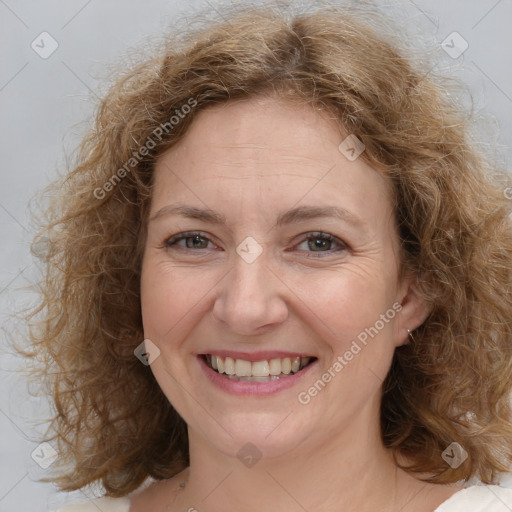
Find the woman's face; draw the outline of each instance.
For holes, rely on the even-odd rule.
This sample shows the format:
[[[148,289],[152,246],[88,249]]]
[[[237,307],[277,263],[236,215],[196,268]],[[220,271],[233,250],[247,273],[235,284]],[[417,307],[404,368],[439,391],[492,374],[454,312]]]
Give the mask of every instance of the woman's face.
[[[183,139],[160,158],[156,166],[154,188],[143,263],[141,287],[144,334],[161,352],[150,367],[164,393],[189,426],[189,435],[204,447],[233,456],[249,441],[265,456],[278,457],[298,448],[305,453],[331,441],[342,432],[377,427],[381,384],[388,370],[396,347],[407,341],[407,328],[413,329],[421,323],[421,312],[405,283],[398,283],[398,240],[388,181],[374,169],[339,146],[348,134],[342,134],[336,123],[310,106],[299,107],[275,98],[263,97],[223,104],[200,112]],[[223,367],[232,378],[209,367]]]

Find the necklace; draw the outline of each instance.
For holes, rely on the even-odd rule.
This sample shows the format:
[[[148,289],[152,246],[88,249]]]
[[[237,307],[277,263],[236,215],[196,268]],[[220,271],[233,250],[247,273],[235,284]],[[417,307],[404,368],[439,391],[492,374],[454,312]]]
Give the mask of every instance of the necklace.
[[[173,502],[165,509],[169,512],[173,509],[178,496],[181,493],[178,491],[182,491],[186,487],[187,479],[179,484],[177,488],[174,489],[175,496]]]

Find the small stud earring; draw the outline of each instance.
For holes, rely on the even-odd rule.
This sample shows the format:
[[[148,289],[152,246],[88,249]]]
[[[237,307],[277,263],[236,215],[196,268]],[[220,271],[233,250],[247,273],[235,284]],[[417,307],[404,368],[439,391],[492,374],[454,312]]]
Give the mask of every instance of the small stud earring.
[[[416,342],[415,341],[415,340],[413,336],[411,331],[407,328],[407,329],[409,340],[408,344]]]

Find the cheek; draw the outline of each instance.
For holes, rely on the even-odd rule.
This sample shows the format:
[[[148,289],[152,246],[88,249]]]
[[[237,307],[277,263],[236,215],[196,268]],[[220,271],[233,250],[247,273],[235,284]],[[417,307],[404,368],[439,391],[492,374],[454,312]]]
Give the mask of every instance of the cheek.
[[[331,270],[282,267],[278,272],[285,286],[280,286],[270,274],[268,286],[276,286],[275,292],[287,303],[291,317],[298,313],[306,328],[315,325],[315,338],[319,335],[334,344],[346,344],[366,328],[372,326],[391,305],[393,294],[392,272],[384,272],[383,265],[371,258],[361,258],[357,261]],[[182,266],[165,261],[160,254],[149,253],[143,263],[141,281],[141,304],[145,336],[164,340],[170,331],[181,339],[199,318],[204,315],[208,308],[214,308],[215,291],[227,283],[229,269]]]
[[[320,278],[318,274],[302,275],[299,279],[295,279],[295,285],[296,294],[316,317],[316,322],[323,325],[330,338],[342,336],[343,340],[356,335],[364,328],[374,324],[384,312],[392,306],[393,295],[391,283],[384,280],[382,272],[361,272],[359,268],[348,266],[331,272],[325,273]]]
[[[142,269],[141,282],[141,304],[142,314],[145,336],[150,338],[155,337],[160,337],[166,329],[170,329],[174,319],[180,312],[175,309],[181,303],[176,300],[176,281],[172,279],[169,272],[163,274],[155,260],[150,256],[144,260]]]
[[[182,330],[198,314],[208,297],[208,291],[214,288],[215,279],[210,275],[198,269],[183,268],[160,261],[155,257],[150,257],[143,263],[141,279],[141,306],[145,336],[163,341]]]

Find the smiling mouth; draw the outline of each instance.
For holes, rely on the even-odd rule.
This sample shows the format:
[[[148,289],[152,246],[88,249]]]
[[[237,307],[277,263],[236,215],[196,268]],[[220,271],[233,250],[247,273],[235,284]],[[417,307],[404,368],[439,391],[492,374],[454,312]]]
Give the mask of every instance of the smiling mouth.
[[[292,357],[278,358],[253,362],[241,359],[236,359],[228,357],[224,357],[208,354],[203,354],[202,357],[210,369],[232,380],[247,382],[267,382],[292,376],[300,372],[307,366],[316,361],[316,357]]]

